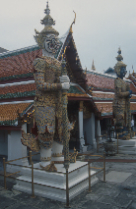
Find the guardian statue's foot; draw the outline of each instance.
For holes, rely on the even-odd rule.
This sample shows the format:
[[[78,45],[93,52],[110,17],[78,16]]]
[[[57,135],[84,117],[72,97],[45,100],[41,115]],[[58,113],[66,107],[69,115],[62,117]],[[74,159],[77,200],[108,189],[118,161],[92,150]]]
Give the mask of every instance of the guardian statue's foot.
[[[44,167],[45,166],[40,165],[43,170],[50,172],[57,172],[57,170],[56,166],[55,166],[53,161],[51,161],[50,164]]]

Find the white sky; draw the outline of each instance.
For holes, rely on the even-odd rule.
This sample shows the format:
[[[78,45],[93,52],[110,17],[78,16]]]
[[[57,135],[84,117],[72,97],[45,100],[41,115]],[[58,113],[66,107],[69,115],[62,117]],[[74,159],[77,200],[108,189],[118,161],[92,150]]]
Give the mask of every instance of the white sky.
[[[116,58],[119,45],[121,48],[124,59],[124,63],[127,64],[127,71],[132,72],[132,64],[136,72],[136,0],[49,0],[49,6],[51,11],[51,15],[56,22],[55,27],[61,36],[67,31],[74,18],[73,9],[76,13],[76,23],[73,27],[73,34],[79,55],[83,68],[91,69],[92,61],[94,59],[96,70],[102,72],[110,67],[114,67],[116,63]],[[13,50],[37,44],[36,43],[33,37],[35,28],[39,31],[43,30],[43,25],[41,25],[40,21],[45,16],[44,11],[46,7],[46,0],[0,0],[0,47],[10,50]]]

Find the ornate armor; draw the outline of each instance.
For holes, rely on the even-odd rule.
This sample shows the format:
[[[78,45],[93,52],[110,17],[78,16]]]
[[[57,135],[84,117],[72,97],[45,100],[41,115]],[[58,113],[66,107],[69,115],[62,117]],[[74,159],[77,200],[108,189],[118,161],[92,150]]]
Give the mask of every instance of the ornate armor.
[[[61,88],[62,88],[61,84],[59,80],[59,76],[61,76],[61,66],[60,62],[53,58],[47,57],[42,57],[34,60],[34,67],[35,71],[34,76],[36,84],[36,95],[34,100],[35,116],[36,123],[38,130],[38,139],[40,143],[40,145],[46,147],[44,148],[49,148],[51,147],[53,138],[52,135],[55,135],[54,140],[60,143],[62,143],[62,109],[61,99],[62,95]]]

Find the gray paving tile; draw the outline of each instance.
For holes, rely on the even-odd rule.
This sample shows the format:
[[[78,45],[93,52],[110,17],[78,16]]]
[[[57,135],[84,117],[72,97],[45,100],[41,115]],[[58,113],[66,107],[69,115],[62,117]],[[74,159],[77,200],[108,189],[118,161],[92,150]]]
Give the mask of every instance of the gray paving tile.
[[[136,209],[136,201],[133,201],[129,207],[127,208],[130,209]]]
[[[105,195],[101,197],[98,201],[98,202],[111,205],[113,206],[126,208],[131,204],[132,200],[126,196],[123,197],[123,199],[121,195],[120,195],[116,198],[111,197],[113,196],[107,196]]]
[[[92,206],[91,202],[87,201],[89,202],[86,202],[83,206],[84,209],[92,209],[90,208],[95,209],[121,209],[118,207],[110,204],[102,203],[98,203],[100,202],[94,203]]]
[[[31,205],[19,203],[15,203],[17,204],[12,205],[5,209],[36,209],[36,207]],[[40,209],[40,208],[39,207],[39,209]]]
[[[71,209],[119,209],[123,208],[132,209],[136,209],[136,170],[134,164],[106,163],[106,173],[110,172],[111,171],[118,171],[118,173],[121,166],[121,171],[128,173],[128,172],[132,173],[132,176],[126,179],[126,181],[125,181],[120,184],[110,183],[108,182],[104,183],[100,181],[95,185],[92,188],[92,193],[90,193],[86,190],[76,197],[70,201],[70,203]],[[31,198],[31,195],[26,194],[22,192],[17,192],[12,189],[14,184],[15,184],[15,181],[11,180],[7,180],[7,186],[8,190],[4,190],[3,185],[3,177],[0,177],[0,209],[64,209],[65,207],[65,203],[62,203],[58,201],[54,201],[47,198],[39,197],[33,198],[35,199]],[[102,172],[99,176],[101,178],[103,174]],[[125,157],[121,155],[122,159]],[[116,157],[119,158],[119,156]]]
[[[10,206],[15,204],[16,202],[16,201],[9,198],[7,198],[3,196],[0,195],[0,209],[4,209],[9,207]]]

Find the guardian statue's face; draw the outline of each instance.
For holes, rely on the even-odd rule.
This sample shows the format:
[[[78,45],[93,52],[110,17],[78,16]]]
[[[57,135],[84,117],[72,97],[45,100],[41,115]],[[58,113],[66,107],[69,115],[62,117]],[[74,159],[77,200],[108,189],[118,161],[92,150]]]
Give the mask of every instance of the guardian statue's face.
[[[47,35],[44,41],[44,47],[47,52],[53,54],[57,54],[58,51],[61,46],[61,43],[58,38],[54,35]]]
[[[127,74],[126,67],[121,67],[120,71],[120,75],[117,76],[123,79],[124,76],[125,78],[126,72]]]

